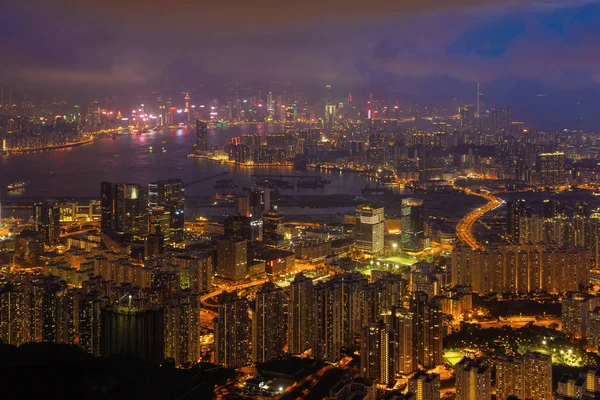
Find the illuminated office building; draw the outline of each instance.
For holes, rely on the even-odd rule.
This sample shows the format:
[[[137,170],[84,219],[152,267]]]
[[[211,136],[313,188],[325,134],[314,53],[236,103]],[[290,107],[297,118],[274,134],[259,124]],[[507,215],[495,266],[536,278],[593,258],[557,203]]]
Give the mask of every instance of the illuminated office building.
[[[248,303],[246,299],[241,299],[234,293],[229,293],[225,292],[219,298],[218,315],[214,322],[215,364],[228,368],[238,368],[247,365],[249,361],[249,350],[250,340],[248,308]]]
[[[491,400],[491,371],[490,367],[480,360],[475,360],[464,358],[455,366],[456,386],[456,400]]]
[[[247,239],[231,238],[222,237],[217,240],[217,261],[216,266],[218,275],[227,279],[234,280],[234,281],[244,279],[247,274]]]
[[[46,203],[36,203],[34,206],[34,222],[36,231],[41,234],[46,245],[51,246],[58,244],[60,237],[60,209],[57,205]]]
[[[268,246],[279,247],[284,244],[284,223],[283,225],[284,216],[275,209],[274,210],[263,215],[263,243]]]
[[[401,235],[402,249],[410,251],[419,251],[423,250],[425,242],[425,233],[424,212],[423,201],[419,199],[408,198],[402,200],[401,213]]]
[[[285,336],[285,315],[284,311],[285,297],[283,290],[271,282],[267,282],[261,286],[256,295],[256,305],[252,317],[252,361],[256,363],[264,363],[278,358],[284,354]]]
[[[152,228],[152,223],[155,207],[164,207],[156,209],[156,214],[160,217],[168,214],[168,225],[166,231],[163,227],[163,232],[168,240],[174,243],[181,243],[184,239],[184,227],[185,217],[184,213],[185,195],[185,190],[184,181],[177,179],[170,179],[170,180],[154,182],[149,184],[148,191],[148,197],[151,225]]]
[[[294,280],[290,283],[289,290],[288,317],[288,323],[287,330],[288,338],[287,342],[288,346],[288,352],[291,354],[300,354],[312,347],[314,325],[313,320],[313,279],[307,277],[300,273],[295,276]]]
[[[130,184],[102,182],[101,187],[101,203],[102,213],[101,226],[102,232],[106,233],[112,231],[123,233],[131,234],[134,239],[143,239],[148,233],[148,190],[137,184]]]
[[[383,253],[384,247],[384,224],[385,220],[383,207],[367,204],[363,204],[356,207],[356,223],[354,235],[355,237],[355,246],[359,249],[367,253],[374,254],[379,254]]]
[[[198,154],[203,155],[207,153],[208,151],[207,128],[208,130],[207,122],[203,120],[198,119],[196,122],[196,150]]]
[[[294,132],[295,128],[295,113],[296,105],[294,104],[288,104],[285,108],[284,130],[284,133],[290,133]]]

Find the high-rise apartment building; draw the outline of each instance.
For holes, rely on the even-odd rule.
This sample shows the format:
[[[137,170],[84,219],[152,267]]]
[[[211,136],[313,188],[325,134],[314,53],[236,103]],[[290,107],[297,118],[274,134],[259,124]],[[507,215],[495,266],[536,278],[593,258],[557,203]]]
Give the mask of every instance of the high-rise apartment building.
[[[414,315],[401,307],[391,307],[393,308],[384,309],[382,315],[383,320],[392,332],[393,353],[394,359],[393,363],[396,374],[407,376],[413,373],[417,368],[415,345],[413,339],[414,319]]]
[[[527,352],[523,357],[523,365],[524,398],[529,398],[543,400],[552,400],[552,356],[547,354],[543,354],[535,352]]]
[[[415,400],[440,400],[440,376],[434,373],[430,374],[420,371],[411,376],[408,382],[408,392],[415,395]]]
[[[565,184],[565,154],[561,152],[556,152],[552,153],[541,153],[537,155],[537,162],[536,167],[539,178],[540,185],[548,188],[557,187]]]
[[[364,290],[368,281],[360,274],[352,273],[334,275],[332,279],[325,282],[319,282],[314,288],[314,337],[313,352],[316,359],[330,361],[340,360],[342,348],[350,348],[354,346],[355,339],[360,333],[363,326],[365,301]]]
[[[529,399],[552,400],[552,356],[534,352],[527,352],[521,357],[506,357],[495,360],[496,370],[496,378],[497,398],[502,399],[507,398],[512,395],[522,399]]]
[[[443,337],[443,331],[441,307],[439,303],[434,301],[430,301],[425,293],[421,292],[416,292],[411,302],[411,312],[415,315],[413,334],[413,340],[415,341],[417,361],[427,368],[432,368],[443,363],[443,351],[442,347]]]
[[[498,399],[505,399],[512,395],[522,397],[524,389],[523,374],[523,364],[522,359],[513,357],[504,357],[495,360],[496,378],[496,393]]]
[[[285,315],[284,311],[285,297],[283,290],[271,282],[267,282],[261,286],[256,295],[255,308],[252,317],[252,361],[256,363],[264,363],[276,359],[284,354],[285,336]]]
[[[367,204],[357,206],[356,211],[355,244],[357,248],[367,253],[374,254],[381,254],[384,250],[384,225],[385,221],[384,212],[384,208],[379,206]]]
[[[313,279],[307,277],[300,273],[295,276],[294,280],[290,283],[289,290],[288,315],[287,333],[288,337],[287,343],[288,345],[288,352],[291,354],[300,354],[312,347],[313,343],[313,332],[314,328],[313,315]]]
[[[100,353],[102,357],[108,357],[112,355],[131,353],[144,360],[156,364],[161,363],[164,359],[164,316],[162,308],[149,308],[145,309],[126,306],[113,306],[101,310],[101,322]]]
[[[455,366],[456,386],[456,400],[491,400],[491,368],[482,361],[464,358]]]
[[[561,300],[561,309],[562,331],[568,335],[578,339],[585,338],[588,330],[590,314],[592,312],[600,305],[600,297],[595,296],[584,293],[570,293],[569,295]]]
[[[360,373],[362,378],[370,378],[381,384],[387,385],[394,382],[394,353],[393,332],[382,322],[372,323],[362,328],[361,334],[360,351],[361,368]]]
[[[215,364],[228,368],[237,368],[248,364],[249,358],[250,332],[248,311],[249,311],[247,299],[241,299],[234,293],[228,293],[224,292],[219,298],[218,315],[214,322],[215,354]]]

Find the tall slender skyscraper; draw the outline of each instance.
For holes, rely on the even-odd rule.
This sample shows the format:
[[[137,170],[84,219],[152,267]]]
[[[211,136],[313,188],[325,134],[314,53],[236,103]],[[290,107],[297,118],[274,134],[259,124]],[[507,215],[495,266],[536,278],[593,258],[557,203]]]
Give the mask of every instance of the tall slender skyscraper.
[[[425,238],[424,231],[424,213],[423,200],[419,199],[410,198],[402,200],[401,213],[401,240],[403,249],[411,251],[418,251],[423,250]]]
[[[285,108],[285,116],[284,129],[284,133],[290,133],[294,132],[295,128],[295,104],[288,104]]]
[[[383,320],[393,333],[394,357],[394,365],[396,374],[407,376],[413,373],[417,368],[415,346],[413,339],[414,319],[414,315],[401,307],[393,307],[384,310],[382,314]]]
[[[185,195],[185,189],[184,182],[179,179],[172,179],[165,181],[161,181],[150,183],[148,189],[148,202],[151,221],[155,210],[160,213],[160,208],[155,209],[156,206],[163,207],[164,210],[168,212],[168,223],[167,230],[163,229],[163,233],[167,239],[174,243],[181,243],[184,239],[184,229],[185,217],[184,213]]]
[[[101,199],[100,203],[101,209],[101,233],[108,233],[112,231],[113,227],[114,215],[115,211],[114,208],[115,206],[114,201],[112,184],[109,182],[101,182]]]
[[[203,120],[198,119],[196,122],[196,150],[198,154],[203,155],[208,152],[207,129],[208,129],[207,122]]]
[[[312,347],[313,333],[313,279],[307,277],[300,273],[295,276],[294,280],[290,283],[289,290],[288,315],[288,352],[291,354],[300,354]]]
[[[374,379],[381,384],[387,385],[394,382],[394,355],[393,332],[382,322],[378,322],[362,328],[361,335],[361,347],[360,351],[361,367],[361,377]]]
[[[51,246],[58,244],[60,236],[60,208],[54,204],[44,203],[36,203],[34,206],[34,219],[36,231],[42,235],[45,244]]]
[[[218,316],[214,321],[215,355],[215,363],[226,368],[237,368],[248,364],[250,339],[249,328],[248,303],[246,299],[241,299],[234,293],[229,293],[225,292],[219,297]]]
[[[427,368],[432,368],[443,363],[443,354],[442,347],[443,337],[442,314],[440,305],[436,302],[430,301],[424,292],[416,292],[411,302],[411,311],[415,316],[413,335],[415,341],[417,352],[417,360]]]
[[[256,304],[252,319],[252,361],[256,363],[264,363],[275,359],[283,355],[285,342],[285,318],[284,309],[285,297],[282,289],[271,282],[266,282],[259,290],[256,295]]]

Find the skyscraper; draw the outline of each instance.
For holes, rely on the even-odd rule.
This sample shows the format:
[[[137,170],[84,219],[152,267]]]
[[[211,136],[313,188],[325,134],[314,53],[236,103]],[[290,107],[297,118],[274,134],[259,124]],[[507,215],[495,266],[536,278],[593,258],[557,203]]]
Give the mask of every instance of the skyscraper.
[[[455,366],[456,376],[456,400],[491,400],[491,370],[483,361],[464,358]]]
[[[128,184],[118,183],[114,185],[108,182],[101,182],[101,232],[106,233],[113,231],[123,233],[132,234],[135,239],[141,239],[148,234],[148,190],[137,184]]]
[[[403,249],[411,251],[423,251],[425,238],[424,231],[424,212],[423,201],[419,199],[410,198],[402,200],[401,213],[401,240]]]
[[[164,317],[162,308],[153,308],[143,309],[127,306],[115,306],[102,309],[101,314],[101,325],[100,354],[104,357],[121,354],[131,353],[144,360],[156,364],[161,363],[164,359]]]
[[[393,332],[382,322],[378,322],[362,328],[361,335],[360,357],[361,361],[361,377],[374,379],[381,384],[387,385],[394,382],[394,355]]]
[[[496,393],[498,399],[505,399],[512,395],[523,398],[524,389],[523,374],[523,363],[522,359],[513,357],[504,357],[495,360],[496,376]]]
[[[415,347],[413,339],[414,315],[401,307],[393,307],[384,310],[382,314],[383,320],[393,333],[394,357],[394,365],[396,374],[407,376],[413,373],[417,368]]]
[[[205,155],[208,151],[207,131],[208,127],[206,121],[198,119],[196,122],[196,149],[197,153],[201,155]]]
[[[267,282],[261,286],[256,295],[256,304],[252,319],[252,361],[256,363],[262,363],[270,361],[283,355],[285,342],[285,318],[284,309],[285,297],[282,289],[271,282]]]
[[[162,231],[167,239],[174,243],[181,243],[184,239],[184,229],[185,217],[184,213],[185,197],[185,191],[184,182],[179,179],[172,179],[165,181],[161,181],[150,183],[148,189],[148,200],[150,216],[151,221],[154,213],[154,207],[161,206],[168,212],[168,229]],[[160,208],[156,210],[160,213]]]
[[[552,356],[535,352],[527,352],[523,357],[523,366],[524,398],[530,398],[538,400],[552,400]]]
[[[381,254],[384,249],[384,208],[369,204],[363,204],[356,207],[356,222],[355,233],[356,247],[367,253],[374,254]]]
[[[557,187],[565,184],[565,154],[561,152],[556,152],[552,153],[541,153],[537,155],[537,162],[536,166],[539,179],[540,185],[547,188]]]
[[[427,368],[432,368],[443,363],[443,353],[442,348],[443,336],[442,315],[441,308],[438,302],[430,301],[425,293],[421,292],[416,292],[411,302],[411,311],[415,316],[413,333],[413,337],[417,352],[417,360]]]
[[[54,204],[44,203],[36,203],[34,206],[34,220],[36,231],[41,234],[46,245],[51,246],[58,244],[60,236],[60,208]]]
[[[241,299],[234,293],[229,293],[225,292],[219,297],[218,316],[214,322],[215,360],[215,364],[228,368],[237,368],[248,364],[249,358],[249,347],[250,343],[248,307],[248,303],[246,299]]]
[[[312,347],[313,333],[313,280],[300,273],[295,276],[294,280],[290,283],[289,290],[288,317],[288,352],[291,354],[300,354]]]
[[[341,356],[341,348],[350,348],[354,346],[355,337],[360,334],[364,320],[365,296],[364,289],[368,282],[361,274],[351,273],[337,274],[331,279],[325,282],[319,282],[314,288],[314,324],[315,325],[313,351],[316,359],[330,361],[337,361]]]
[[[108,233],[112,231],[114,218],[115,208],[112,185],[110,182],[101,182],[101,200],[100,204],[101,208],[101,233]]]
[[[415,400],[440,400],[440,376],[437,374],[428,374],[421,371],[414,374],[408,381],[408,391],[415,394]]]
[[[263,243],[268,246],[279,247],[284,244],[284,233],[283,214],[279,213],[276,209],[263,215]]]
[[[495,360],[496,368],[496,376],[497,398],[506,398],[511,395],[516,396],[521,399],[552,400],[552,356],[534,352],[527,352],[521,357],[508,357]]]
[[[217,274],[227,279],[234,280],[240,280],[246,277],[247,271],[247,240],[239,238],[230,238],[222,237],[217,240],[217,261],[216,265],[217,269]]]
[[[295,104],[288,104],[285,108],[284,132],[285,133],[290,133],[294,132],[295,128]]]

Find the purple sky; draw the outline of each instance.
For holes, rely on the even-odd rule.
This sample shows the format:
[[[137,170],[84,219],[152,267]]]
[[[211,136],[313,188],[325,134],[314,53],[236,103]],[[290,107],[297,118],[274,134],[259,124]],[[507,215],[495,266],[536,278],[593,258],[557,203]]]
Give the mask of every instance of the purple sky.
[[[526,117],[530,114],[536,122],[590,129],[600,128],[600,119],[596,112],[600,91],[600,1],[522,0],[405,0],[364,2],[339,0],[291,2],[271,1],[246,2],[164,1],[130,1],[108,0],[97,2],[66,0],[43,1],[9,0],[0,17],[0,82],[34,94],[39,91],[82,95],[117,89],[165,86],[196,87],[203,83],[221,79],[289,80],[298,85],[308,84],[318,86],[328,83],[342,91],[372,87],[375,92],[392,87],[396,92],[427,99],[446,99],[471,96],[476,81],[481,81],[494,102],[511,104]]]

